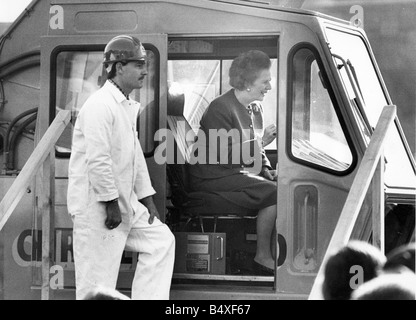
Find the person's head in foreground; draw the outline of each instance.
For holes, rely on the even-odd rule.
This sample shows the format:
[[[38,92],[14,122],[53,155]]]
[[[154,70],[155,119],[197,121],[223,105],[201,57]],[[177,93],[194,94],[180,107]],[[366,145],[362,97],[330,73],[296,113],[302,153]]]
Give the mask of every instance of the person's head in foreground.
[[[387,259],[380,250],[367,242],[359,241],[352,241],[330,256],[325,267],[324,277],[322,287],[322,293],[325,300],[349,300],[352,292],[356,287],[358,282],[366,282],[374,278],[380,273],[381,269]],[[355,279],[356,275],[359,278]]]
[[[416,300],[416,275],[411,273],[401,274],[389,274],[385,273],[365,283],[355,290],[352,294],[351,300]]]

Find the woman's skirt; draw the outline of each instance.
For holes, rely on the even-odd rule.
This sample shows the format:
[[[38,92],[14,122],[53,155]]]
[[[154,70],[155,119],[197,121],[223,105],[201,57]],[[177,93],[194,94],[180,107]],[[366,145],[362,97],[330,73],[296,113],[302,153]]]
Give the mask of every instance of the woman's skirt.
[[[257,175],[245,174],[235,174],[223,177],[208,179],[204,179],[190,175],[190,186],[193,191],[211,192],[222,197],[225,200],[233,204],[246,209],[255,210],[260,210],[273,205],[276,205],[277,201],[277,184],[275,181],[271,181]]]

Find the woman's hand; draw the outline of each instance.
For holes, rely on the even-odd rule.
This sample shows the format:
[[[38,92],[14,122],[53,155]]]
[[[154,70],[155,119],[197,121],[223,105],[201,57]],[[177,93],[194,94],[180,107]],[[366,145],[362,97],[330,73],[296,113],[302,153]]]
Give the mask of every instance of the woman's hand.
[[[272,181],[277,181],[277,170],[270,170],[267,168],[263,168],[261,175],[265,178]]]
[[[264,133],[262,138],[263,146],[264,147],[268,145],[273,142],[277,135],[277,128],[275,124],[272,124],[265,128]]]

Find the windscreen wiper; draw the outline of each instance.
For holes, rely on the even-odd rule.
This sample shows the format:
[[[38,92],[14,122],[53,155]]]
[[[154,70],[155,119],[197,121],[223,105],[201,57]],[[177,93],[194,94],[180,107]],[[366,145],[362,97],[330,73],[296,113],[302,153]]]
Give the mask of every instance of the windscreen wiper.
[[[332,56],[341,61],[343,65],[338,65],[338,70],[345,66],[345,69],[352,87],[355,95],[355,101],[357,105],[363,120],[370,134],[372,134],[374,130],[369,121],[365,111],[365,102],[362,93],[360,85],[353,65],[350,60],[346,60],[340,56],[332,53]]]
[[[375,129],[371,125],[366,114],[365,109],[365,102],[362,93],[360,85],[355,70],[354,66],[350,60],[345,61],[341,56],[334,54],[331,55],[341,61],[343,65],[338,65],[338,70],[345,66],[345,69],[353,89],[356,97],[354,100],[356,104],[369,133],[372,135]],[[384,157],[385,164],[389,163],[385,157]]]
[[[362,99],[365,106],[365,100],[363,95],[362,92],[360,84],[358,80],[357,73],[356,75],[355,69],[350,60],[348,58],[347,63],[347,64],[349,68],[351,71],[352,76],[353,76],[358,89],[360,93],[360,96]]]

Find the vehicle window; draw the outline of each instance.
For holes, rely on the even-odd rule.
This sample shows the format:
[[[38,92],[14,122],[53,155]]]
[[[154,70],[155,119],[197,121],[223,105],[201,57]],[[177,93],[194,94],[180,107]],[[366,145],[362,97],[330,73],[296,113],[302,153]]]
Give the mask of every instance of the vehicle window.
[[[212,100],[231,89],[228,74],[233,59],[242,52],[254,49],[262,50],[268,54],[272,60],[272,89],[266,96],[262,104],[264,112],[264,126],[266,127],[271,124],[276,124],[277,96],[277,81],[278,63],[277,59],[273,57],[271,50],[264,46],[270,43],[275,53],[276,44],[275,40],[241,39],[233,41],[225,39],[186,40],[182,39],[170,41],[169,46],[169,50],[170,58],[168,62],[168,80],[170,85],[176,85],[180,87],[185,96],[184,117],[196,133],[197,132],[202,115]],[[265,148],[267,149],[277,150],[276,140]],[[262,44],[263,48],[256,45]]]
[[[103,68],[102,59],[102,51],[60,51],[56,57],[56,94],[55,98],[56,112],[60,110],[71,110],[72,116],[71,122],[66,129],[59,140],[56,148],[58,156],[68,157],[70,153],[72,136],[72,129],[76,119],[78,112],[90,95],[99,89],[104,83],[106,79],[106,74]],[[131,93],[131,98],[141,103],[143,110],[138,118],[138,130],[140,139],[144,153],[151,153],[154,148],[154,134],[157,130],[158,116],[158,72],[158,55],[152,50],[147,50],[148,58],[148,74],[145,81],[145,86],[140,90],[136,90]]]
[[[197,132],[199,128],[199,122],[203,114],[211,101],[221,93],[220,79],[221,75],[221,60],[175,60],[168,63],[169,73],[169,82],[179,85],[185,96],[184,114],[183,115],[195,132]]]
[[[291,135],[292,139],[291,148],[291,154],[296,159],[334,171],[341,172],[345,171],[351,166],[353,159],[352,153],[328,92],[324,84],[323,79],[317,61],[313,52],[307,48],[301,48],[293,56],[292,66],[293,72],[291,76],[292,96],[288,99],[292,101],[291,122]]]
[[[374,129],[376,126],[381,113],[383,109],[389,102],[381,84],[380,80],[371,56],[367,47],[364,41],[360,36],[328,28],[327,27],[326,32],[332,53],[340,57],[345,61],[349,61],[349,66],[356,77],[355,81],[363,98],[363,107],[370,126]],[[404,187],[415,188],[415,172],[413,168],[400,133],[400,128],[396,125],[392,125],[386,142],[385,151],[386,164],[385,183],[391,187]],[[351,82],[348,78],[345,68],[340,60],[335,58],[342,80],[347,88],[351,86]],[[356,96],[352,90],[347,90],[351,102],[356,115]],[[364,136],[368,136],[367,132]]]
[[[184,116],[192,127],[196,130],[199,128],[199,122],[204,112],[212,100],[231,89],[229,84],[228,73],[232,60],[175,60],[169,61],[170,79],[172,83],[180,84],[185,96]],[[263,102],[265,126],[276,122],[276,86],[268,94]],[[272,82],[276,84],[277,72],[277,60],[273,58],[272,62],[273,78]]]

